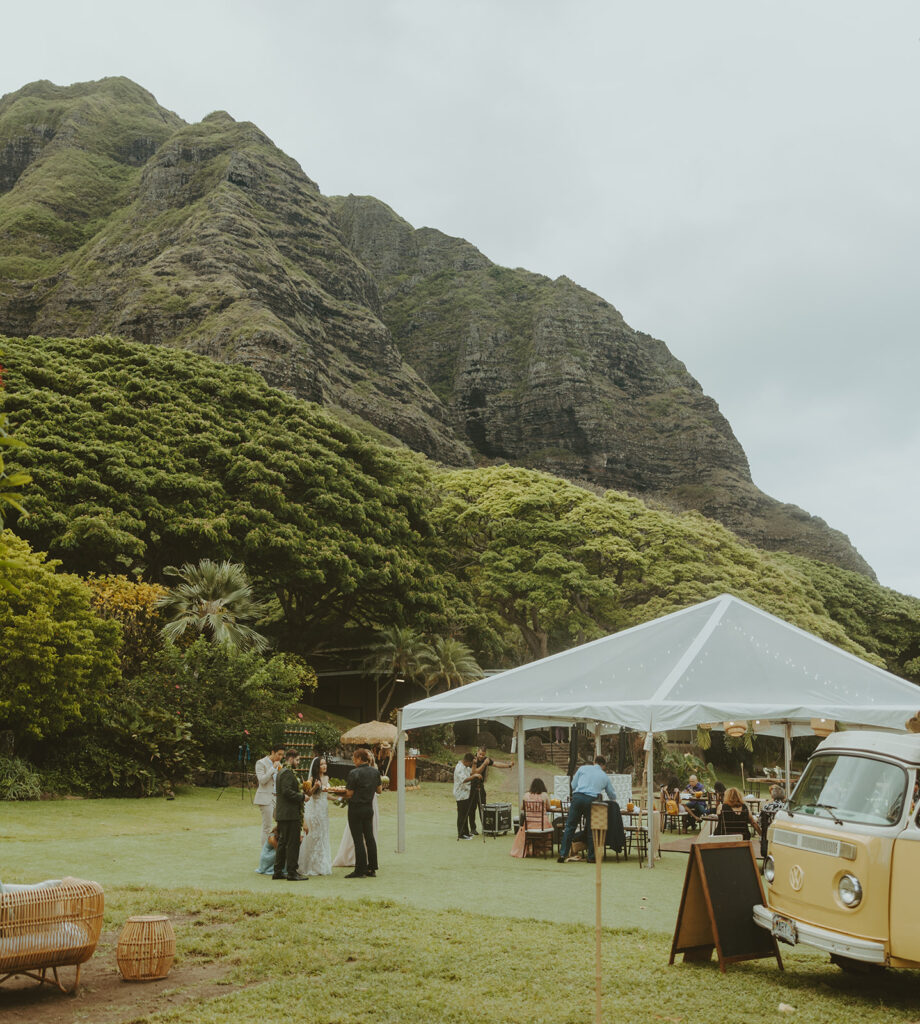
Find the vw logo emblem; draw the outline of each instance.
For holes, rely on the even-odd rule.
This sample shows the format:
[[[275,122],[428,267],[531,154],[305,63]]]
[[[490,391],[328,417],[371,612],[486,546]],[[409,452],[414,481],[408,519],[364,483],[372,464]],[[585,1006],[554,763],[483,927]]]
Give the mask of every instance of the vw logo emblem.
[[[804,870],[798,865],[794,865],[790,871],[789,879],[792,889],[797,892],[801,890],[804,882]]]

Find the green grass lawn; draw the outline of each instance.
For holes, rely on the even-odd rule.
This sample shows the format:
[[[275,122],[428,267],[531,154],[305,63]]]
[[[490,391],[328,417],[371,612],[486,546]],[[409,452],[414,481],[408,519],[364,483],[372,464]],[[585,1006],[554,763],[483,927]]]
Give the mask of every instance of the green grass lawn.
[[[214,962],[223,965],[225,992],[162,1014],[130,1019],[225,1024],[260,1020],[277,1012],[296,1022],[448,1022],[474,1019],[514,1022],[585,1022],[593,1019],[595,874],[591,866],[509,858],[510,837],[458,843],[455,838],[455,808],[449,784],[427,784],[407,795],[408,849],[396,855],[396,794],[381,797],[380,871],[376,879],[346,880],[344,869],[294,886],[256,874],[260,815],[237,790],[182,790],[175,801],[72,800],[4,805],[0,822],[0,879],[30,881],[70,874],[99,881],[106,890],[106,929],[113,932],[132,914],[164,912],[174,920],[179,941],[174,983],[181,986],[181,967]],[[714,964],[667,966],[687,855],[666,853],[653,871],[610,859],[603,865],[603,979],[605,1019],[727,1024],[789,1020],[883,1024],[918,1020],[917,975],[895,971],[871,978],[845,976],[820,955],[783,948],[784,972],[770,959],[731,966],[723,976]],[[331,808],[333,845],[345,826],[345,811]],[[490,800],[508,790],[511,772],[491,780]]]

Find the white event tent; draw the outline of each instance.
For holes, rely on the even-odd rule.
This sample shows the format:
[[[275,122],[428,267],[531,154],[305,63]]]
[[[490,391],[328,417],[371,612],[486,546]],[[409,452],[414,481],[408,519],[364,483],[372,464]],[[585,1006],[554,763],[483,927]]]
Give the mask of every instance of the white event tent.
[[[716,598],[623,631],[407,705],[400,713],[397,764],[404,763],[406,729],[471,719],[497,720],[515,728],[519,797],[524,793],[524,741],[526,729],[582,723],[593,729],[598,746],[601,734],[625,726],[645,733],[649,808],[653,807],[652,734],[706,724],[719,729],[750,723],[756,731],[786,737],[786,774],[788,779],[790,736],[832,730],[836,722],[903,731],[907,720],[920,708],[920,688],[727,593]],[[405,779],[399,772],[397,853],[405,851]]]

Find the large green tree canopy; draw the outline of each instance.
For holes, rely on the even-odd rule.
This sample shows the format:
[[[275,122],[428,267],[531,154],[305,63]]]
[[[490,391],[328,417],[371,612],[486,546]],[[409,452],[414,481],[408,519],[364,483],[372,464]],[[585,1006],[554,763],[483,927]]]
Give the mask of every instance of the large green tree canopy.
[[[5,411],[28,447],[12,449],[11,458],[35,477],[27,498],[30,515],[15,522],[16,529],[75,573],[139,573],[156,582],[164,566],[208,558],[243,562],[261,597],[274,595],[279,620],[269,629],[282,648],[307,652],[348,628],[366,642],[382,627],[400,627],[467,640],[483,666],[517,663],[635,624],[729,591],[846,649],[920,680],[920,601],[885,589],[864,577],[800,557],[759,550],[697,513],[675,515],[618,492],[600,494],[543,473],[504,466],[457,471],[438,470],[421,458],[350,429],[318,408],[271,389],[255,374],[182,352],[104,338],[77,340],[0,339],[7,353]]]
[[[612,490],[600,495],[546,474],[507,466],[440,474],[443,500],[433,514],[437,531],[456,558],[451,569],[471,586],[475,599],[491,608],[520,633],[525,657],[540,657],[679,609],[728,591],[879,665],[894,651],[871,641],[873,629],[851,604],[836,622],[819,589],[809,572],[820,578],[825,568],[805,559],[774,555],[746,544],[722,526],[696,513],[675,514],[650,508],[637,499]],[[913,642],[917,642],[920,602],[903,597],[901,612],[913,607]],[[878,585],[858,577],[868,590],[883,591]],[[900,640],[904,643],[911,627],[905,625]]]
[[[333,622],[373,623],[391,621],[394,615],[435,613],[443,604],[443,587],[425,557],[431,475],[421,457],[383,445],[346,427],[312,405],[269,388],[253,371],[220,365],[200,356],[106,337],[74,340],[32,338],[4,340],[8,364],[5,409],[29,446],[16,452],[16,460],[35,477],[29,496],[29,516],[18,521],[17,530],[72,571],[112,573],[142,571],[147,578],[158,579],[164,566],[208,558],[242,561],[254,580],[278,599],[283,620],[281,641],[290,648],[309,649]]]

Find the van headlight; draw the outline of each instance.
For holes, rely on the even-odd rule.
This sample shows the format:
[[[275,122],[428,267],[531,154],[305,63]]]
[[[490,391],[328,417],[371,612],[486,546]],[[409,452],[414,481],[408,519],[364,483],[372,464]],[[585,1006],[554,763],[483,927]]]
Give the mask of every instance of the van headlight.
[[[772,855],[767,855],[764,860],[763,865],[763,873],[764,877],[768,883],[772,884],[775,876],[775,864]]]
[[[846,908],[855,908],[861,901],[863,893],[862,887],[858,879],[854,875],[847,873],[840,878],[837,889],[839,899]]]

